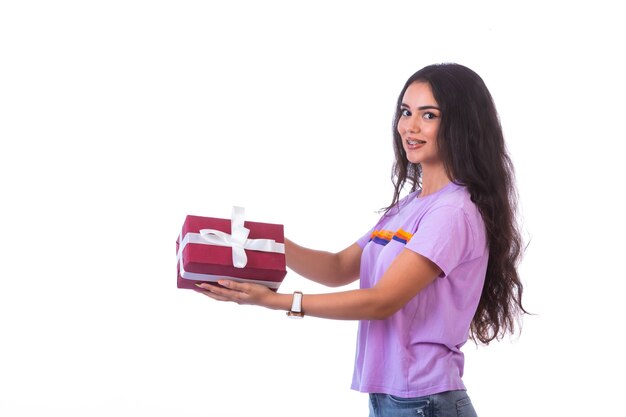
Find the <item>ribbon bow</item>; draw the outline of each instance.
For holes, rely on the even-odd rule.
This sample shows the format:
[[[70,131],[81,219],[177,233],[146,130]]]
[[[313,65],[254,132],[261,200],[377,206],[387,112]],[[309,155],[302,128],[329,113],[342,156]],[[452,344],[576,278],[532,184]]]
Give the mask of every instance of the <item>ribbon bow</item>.
[[[244,268],[247,263],[247,256],[244,249],[268,252],[284,253],[284,244],[275,241],[271,239],[248,239],[250,230],[244,227],[245,208],[235,206],[232,211],[231,220],[231,234],[226,233],[215,229],[200,229],[200,235],[208,244],[231,247],[232,251],[233,266],[237,268]]]

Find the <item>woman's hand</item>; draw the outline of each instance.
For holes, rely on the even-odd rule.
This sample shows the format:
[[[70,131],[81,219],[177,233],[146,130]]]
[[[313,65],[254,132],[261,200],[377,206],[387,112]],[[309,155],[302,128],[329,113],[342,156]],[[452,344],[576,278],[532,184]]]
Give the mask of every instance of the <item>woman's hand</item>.
[[[256,306],[270,307],[270,301],[276,294],[267,287],[259,284],[243,283],[227,280],[219,280],[218,282],[222,287],[206,283],[196,284],[199,289],[198,291],[211,298],[218,301],[229,301],[239,304],[258,305]]]

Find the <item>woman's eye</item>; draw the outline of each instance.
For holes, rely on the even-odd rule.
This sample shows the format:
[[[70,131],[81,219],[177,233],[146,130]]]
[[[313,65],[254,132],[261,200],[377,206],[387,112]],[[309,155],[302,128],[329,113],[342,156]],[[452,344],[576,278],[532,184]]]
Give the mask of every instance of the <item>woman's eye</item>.
[[[427,119],[431,120],[436,118],[438,117],[435,113],[429,112],[427,112],[424,114],[424,118]]]
[[[401,115],[406,117],[410,117],[411,116],[411,112],[407,109],[402,109],[401,111]]]

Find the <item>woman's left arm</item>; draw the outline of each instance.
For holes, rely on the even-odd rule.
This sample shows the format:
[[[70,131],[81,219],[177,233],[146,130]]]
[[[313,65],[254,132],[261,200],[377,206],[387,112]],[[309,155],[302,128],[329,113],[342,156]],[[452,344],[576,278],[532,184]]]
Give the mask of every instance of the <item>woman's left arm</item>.
[[[403,307],[420,291],[436,279],[442,271],[436,264],[423,256],[409,249],[404,249],[392,263],[376,285],[371,288],[324,294],[305,294],[302,300],[302,310],[305,315],[331,319],[354,320],[374,320],[387,318]],[[256,305],[277,310],[290,310],[293,295],[276,293],[261,285],[224,280],[219,282],[224,288],[209,284],[200,284],[200,291],[211,298],[221,301],[231,301],[240,304]]]

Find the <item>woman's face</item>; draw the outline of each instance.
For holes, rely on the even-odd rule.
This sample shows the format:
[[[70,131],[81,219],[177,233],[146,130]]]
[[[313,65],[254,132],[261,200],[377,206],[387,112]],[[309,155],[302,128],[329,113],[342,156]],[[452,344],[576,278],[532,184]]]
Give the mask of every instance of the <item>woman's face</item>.
[[[424,169],[429,165],[442,163],[438,154],[437,139],[439,130],[441,111],[432,93],[430,85],[425,82],[413,82],[407,89],[402,99],[401,114],[397,128],[402,140],[402,144],[410,163],[420,163]]]

